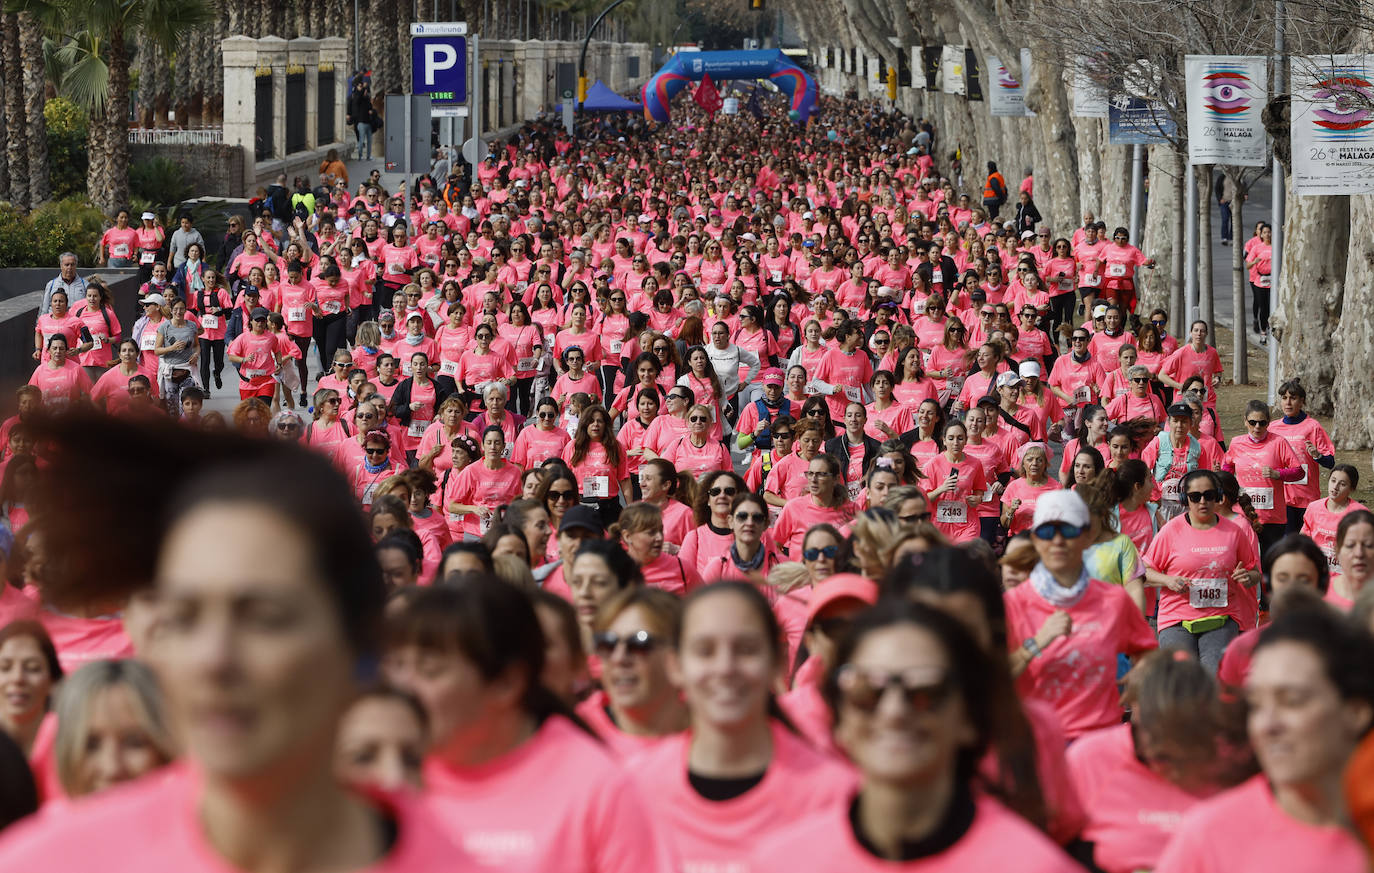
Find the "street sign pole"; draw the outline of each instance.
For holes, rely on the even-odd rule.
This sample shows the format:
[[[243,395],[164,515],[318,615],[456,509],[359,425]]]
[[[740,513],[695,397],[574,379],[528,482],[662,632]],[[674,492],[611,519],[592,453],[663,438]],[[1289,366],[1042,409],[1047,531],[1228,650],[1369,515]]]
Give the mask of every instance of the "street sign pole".
[[[471,40],[471,75],[469,76],[471,139],[479,141],[481,136],[484,96],[483,81],[480,64],[480,37],[474,35]],[[476,154],[476,148],[470,157],[471,173],[469,185],[476,185],[478,168],[484,155]]]

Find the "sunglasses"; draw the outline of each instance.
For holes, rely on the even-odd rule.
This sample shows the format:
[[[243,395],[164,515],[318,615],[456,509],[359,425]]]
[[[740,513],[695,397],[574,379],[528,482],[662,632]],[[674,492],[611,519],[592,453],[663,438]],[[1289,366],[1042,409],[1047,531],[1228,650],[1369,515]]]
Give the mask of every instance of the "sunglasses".
[[[282,432],[287,432],[294,431],[299,429],[298,425],[294,424],[287,423],[287,424],[278,424],[278,430]]]
[[[823,414],[822,409],[814,408],[804,414],[808,417],[814,416],[818,417]]]
[[[685,396],[680,394],[674,394],[670,393],[666,399],[686,402],[689,399]]]
[[[643,656],[652,652],[660,643],[659,638],[647,631],[642,630],[623,636],[613,632],[604,632],[593,635],[593,649],[603,659],[611,657],[623,642],[627,654],[637,656]]]
[[[690,416],[688,420],[691,423],[710,423],[711,420],[709,416]]]
[[[830,477],[835,475],[828,471],[806,471],[804,475],[809,480],[816,480]]]
[[[1223,495],[1221,491],[1216,489],[1208,489],[1201,491],[1192,491],[1186,492],[1186,497],[1189,503],[1197,503],[1205,501],[1210,502],[1219,502],[1223,500]]]
[[[1266,427],[1270,424],[1268,420],[1255,420],[1247,419],[1246,424],[1251,427]]]
[[[873,341],[875,345],[888,345],[890,340],[882,338],[878,338]]]
[[[551,501],[555,502],[563,500],[571,501],[576,499],[576,490],[551,490],[547,492],[547,498]]]
[[[1087,342],[1089,338],[1086,336],[1073,336],[1072,339],[1073,342]]]
[[[539,420],[553,420],[557,418],[557,412],[540,412],[536,414]]]
[[[766,521],[769,516],[765,513],[750,513],[741,511],[735,513],[734,519],[739,522],[745,522],[752,521],[756,523],[762,523]]]
[[[390,451],[386,448],[366,448],[364,452],[368,455],[385,455]]]
[[[925,681],[913,672],[895,673],[861,668],[848,663],[839,669],[837,683],[846,703],[863,712],[870,713],[876,710],[889,689],[898,689],[906,705],[916,712],[931,712],[946,702],[953,692],[953,684],[948,675],[935,682]]]
[[[804,560],[809,561],[813,561],[817,560],[823,556],[828,559],[833,559],[839,554],[839,547],[834,545],[830,545],[825,547],[805,549],[803,553]]]
[[[1146,383],[1150,381],[1150,377],[1132,377],[1130,381],[1137,384]]]
[[[928,521],[932,518],[932,513],[928,511],[909,515],[903,515],[898,517],[899,521],[906,524],[916,523]]]
[[[1033,528],[1033,533],[1036,538],[1047,541],[1052,540],[1057,533],[1062,534],[1065,539],[1075,539],[1083,534],[1086,528],[1064,522],[1047,522]]]
[[[737,495],[737,488],[733,486],[719,486],[708,489],[708,495],[714,497],[723,495],[731,497]]]

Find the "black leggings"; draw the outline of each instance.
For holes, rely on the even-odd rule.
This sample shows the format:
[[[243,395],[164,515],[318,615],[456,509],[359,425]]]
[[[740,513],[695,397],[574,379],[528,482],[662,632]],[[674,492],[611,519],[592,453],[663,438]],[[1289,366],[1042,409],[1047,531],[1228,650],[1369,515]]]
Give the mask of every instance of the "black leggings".
[[[213,374],[217,381],[223,372],[224,366],[225,341],[200,338],[199,343],[199,357],[200,379],[202,387],[208,390],[210,386],[211,370],[211,356],[213,353]]]
[[[604,398],[603,405],[609,407],[615,395],[615,379],[619,368],[613,365],[601,364],[598,373],[599,380]]]
[[[1048,333],[1053,347],[1057,349],[1060,345],[1059,326],[1063,324],[1073,325],[1077,302],[1077,295],[1071,291],[1050,297],[1049,322]]]
[[[516,413],[529,418],[533,413],[533,391],[535,376],[517,378],[513,395]]]
[[[1271,298],[1271,288],[1258,286],[1251,282],[1252,298],[1252,313],[1255,329],[1267,332],[1269,325]]]
[[[340,348],[347,349],[347,339],[346,332],[348,315],[342,312],[315,318],[313,329],[321,373],[330,373],[335,352]],[[301,383],[304,385],[304,376]]]
[[[290,335],[291,339],[301,352],[301,357],[296,362],[300,380],[300,390],[302,395],[308,394],[306,387],[308,374],[308,367],[306,360],[311,340],[309,336],[302,337]],[[324,372],[328,372],[327,368]]]

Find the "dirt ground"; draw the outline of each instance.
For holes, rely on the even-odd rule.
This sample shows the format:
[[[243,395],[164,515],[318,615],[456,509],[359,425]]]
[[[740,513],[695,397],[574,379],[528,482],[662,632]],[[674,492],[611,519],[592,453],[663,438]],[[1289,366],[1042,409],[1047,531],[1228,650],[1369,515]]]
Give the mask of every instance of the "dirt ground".
[[[1244,433],[1244,407],[1250,400],[1267,398],[1268,349],[1250,344],[1248,348],[1248,364],[1250,384],[1236,386],[1229,380],[1233,371],[1232,332],[1225,328],[1216,328],[1215,344],[1225,368],[1224,380],[1217,390],[1217,410],[1228,441],[1236,436]],[[1370,452],[1362,450],[1336,451],[1336,462],[1351,464],[1360,474],[1361,480],[1353,498],[1366,505],[1374,505],[1374,471],[1370,467]],[[1314,416],[1330,433],[1331,417]],[[1322,469],[1322,493],[1325,494],[1326,471]],[[1276,419],[1282,414],[1276,409],[1272,412]],[[1284,379],[1280,372],[1280,383]]]

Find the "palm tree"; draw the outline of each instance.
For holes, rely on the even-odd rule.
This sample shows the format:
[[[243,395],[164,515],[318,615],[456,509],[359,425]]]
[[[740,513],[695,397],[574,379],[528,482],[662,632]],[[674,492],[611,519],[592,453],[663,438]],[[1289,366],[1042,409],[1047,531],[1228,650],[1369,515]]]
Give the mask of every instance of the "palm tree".
[[[155,43],[170,53],[193,28],[209,20],[211,10],[206,0],[6,0],[6,10],[33,13],[47,28],[67,38],[63,50],[78,43],[78,37],[84,34],[84,44],[67,53],[73,61],[63,77],[62,88],[83,103],[90,113],[89,142],[88,196],[103,211],[112,212],[127,201],[129,157],[127,130],[130,111],[130,61],[128,45],[132,41],[142,44]]]
[[[23,79],[27,129],[26,133],[29,169],[29,193],[32,206],[36,207],[50,200],[51,191],[47,133],[44,109],[46,101],[42,28],[32,15],[22,13],[19,17],[19,34],[22,62],[24,66]]]
[[[0,59],[4,72],[4,102],[6,127],[11,132],[7,142],[7,155],[10,178],[10,196],[13,203],[26,211],[30,205],[28,153],[24,139],[26,127],[22,57],[19,34],[18,16],[12,12],[4,15],[0,22]]]

